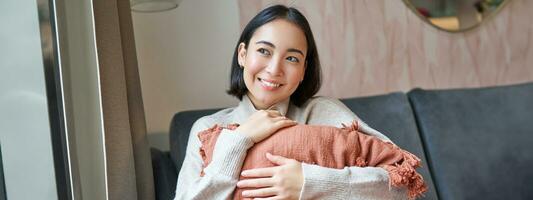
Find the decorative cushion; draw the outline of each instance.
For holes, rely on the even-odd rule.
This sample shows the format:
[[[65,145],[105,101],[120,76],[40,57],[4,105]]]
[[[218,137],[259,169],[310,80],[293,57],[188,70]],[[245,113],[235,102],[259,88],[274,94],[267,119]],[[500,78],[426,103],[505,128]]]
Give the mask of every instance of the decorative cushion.
[[[349,166],[368,167],[381,167],[388,171],[391,185],[397,187],[401,187],[406,186],[409,190],[408,194],[411,199],[419,196],[428,189],[423,181],[422,176],[415,171],[415,168],[420,166],[420,159],[414,155],[402,149],[391,143],[382,141],[374,136],[370,136],[360,132],[358,128],[358,124],[355,122],[348,126],[341,128],[329,126],[299,125],[281,129],[268,138],[254,145],[248,152],[243,165],[242,170],[275,166],[264,156],[267,152],[272,154],[295,159],[301,162],[319,165],[324,167],[340,169]],[[216,141],[223,128],[227,128],[233,130],[239,126],[235,124],[227,127],[216,125],[211,128],[201,132],[198,136],[202,144],[200,152],[204,161],[204,169],[211,162]],[[234,199],[242,199],[241,195],[242,189],[238,188],[234,194]],[[246,178],[241,176],[241,180]]]

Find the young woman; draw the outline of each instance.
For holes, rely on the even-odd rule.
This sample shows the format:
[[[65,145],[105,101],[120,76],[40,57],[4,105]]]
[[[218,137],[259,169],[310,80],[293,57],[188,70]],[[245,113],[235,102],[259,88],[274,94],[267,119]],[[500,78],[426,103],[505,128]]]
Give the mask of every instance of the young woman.
[[[321,85],[319,60],[316,45],[308,22],[298,9],[277,5],[263,10],[248,23],[240,37],[233,57],[230,88],[228,93],[238,98],[240,102],[238,106],[220,111],[212,115],[203,117],[196,121],[191,130],[185,159],[179,175],[176,191],[176,199],[230,199],[235,187],[248,188],[253,187],[258,188],[243,191],[243,197],[262,199],[407,199],[406,191],[389,187],[388,174],[384,169],[372,167],[347,167],[343,169],[332,169],[299,162],[290,158],[267,154],[267,158],[278,166],[274,167],[248,170],[241,173],[244,176],[253,178],[239,181],[239,174],[248,149],[269,136],[279,129],[299,123],[306,124],[340,126],[342,122],[348,124],[357,119],[362,126],[362,131],[378,137],[383,140],[390,141],[387,137],[361,122],[359,118],[338,100],[324,97],[313,97],[318,91]],[[196,134],[217,124],[224,125],[234,123],[241,125],[233,131],[224,129],[215,144],[213,160],[204,170],[205,176],[200,176],[203,162],[199,152],[200,142]]]

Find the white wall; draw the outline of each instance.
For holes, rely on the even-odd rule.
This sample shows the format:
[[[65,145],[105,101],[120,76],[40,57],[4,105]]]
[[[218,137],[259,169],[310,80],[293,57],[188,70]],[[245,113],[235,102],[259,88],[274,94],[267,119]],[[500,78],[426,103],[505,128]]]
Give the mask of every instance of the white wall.
[[[236,0],[183,0],[175,10],[155,13],[132,13],[144,104],[148,131],[151,145],[163,149],[168,149],[168,130],[172,116],[176,111],[206,108],[225,107],[237,104],[237,100],[224,92],[228,89],[231,58],[240,33],[238,8]]]
[[[43,56],[42,55],[40,33],[36,1],[1,0],[0,5],[0,119],[0,138],[7,196],[7,199],[58,199],[57,194],[51,142],[51,138],[47,99],[44,76]]]

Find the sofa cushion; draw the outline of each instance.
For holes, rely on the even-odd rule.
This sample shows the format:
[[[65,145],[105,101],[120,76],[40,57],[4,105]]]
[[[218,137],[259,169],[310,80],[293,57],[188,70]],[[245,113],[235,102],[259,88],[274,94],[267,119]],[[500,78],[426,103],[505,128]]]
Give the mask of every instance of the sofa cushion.
[[[531,167],[533,163],[533,83],[509,86],[474,89],[430,90],[417,89],[412,91],[408,95],[414,109],[420,131],[426,150],[433,177],[441,199],[533,199],[533,171]]]
[[[429,169],[421,142],[412,110],[407,97],[404,93],[397,92],[389,94],[376,96],[351,98],[340,100],[345,104],[364,121],[369,125],[387,136],[398,146],[418,156],[422,161],[422,167],[416,170],[422,175],[427,186],[428,190],[421,199],[437,199],[435,188]]]

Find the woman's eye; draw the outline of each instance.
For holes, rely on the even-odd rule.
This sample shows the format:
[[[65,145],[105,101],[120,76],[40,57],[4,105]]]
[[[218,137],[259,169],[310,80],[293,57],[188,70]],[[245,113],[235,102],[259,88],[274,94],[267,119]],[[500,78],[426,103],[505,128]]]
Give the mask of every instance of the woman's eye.
[[[295,57],[291,56],[286,58],[288,59],[287,60],[291,62],[295,62],[295,63],[299,62],[299,59]]]
[[[257,50],[258,52],[264,55],[270,55],[270,52],[267,50],[263,48],[261,48]]]

